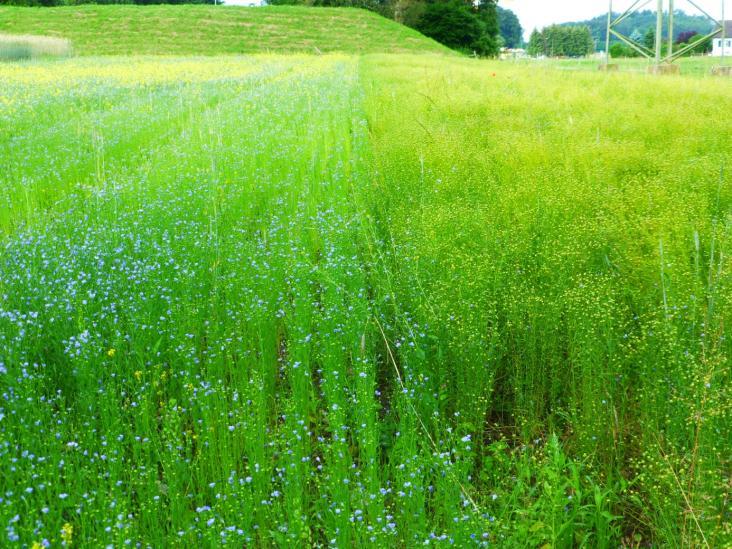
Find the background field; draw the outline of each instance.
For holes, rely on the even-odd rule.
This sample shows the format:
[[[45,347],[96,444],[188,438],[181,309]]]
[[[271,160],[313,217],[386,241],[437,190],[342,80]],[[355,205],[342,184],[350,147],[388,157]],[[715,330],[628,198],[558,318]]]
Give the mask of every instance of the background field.
[[[711,72],[714,67],[732,65],[732,58],[723,59],[707,56],[695,56],[682,58],[676,61],[682,76],[706,77],[724,80],[724,77],[713,77]],[[574,70],[597,71],[600,64],[604,63],[604,59],[583,59],[571,60],[567,59],[557,60],[552,59],[538,60],[519,60],[515,62],[531,66],[540,66],[553,67],[563,70]],[[646,73],[649,66],[653,64],[647,60],[638,58],[622,58],[620,59],[611,59],[611,63],[617,64],[620,72],[635,73]]]
[[[498,63],[449,55],[269,55],[201,57],[90,57],[0,64],[0,526],[0,545],[270,547],[280,546],[397,547],[726,547],[732,545],[732,377],[726,328],[732,320],[730,160],[732,80],[600,72],[549,63]]]
[[[71,39],[77,55],[205,55],[280,52],[287,52],[408,53],[438,53],[451,54],[451,50],[409,28],[365,10],[346,8],[317,8],[286,6],[251,8],[191,5],[111,6],[88,5],[74,7],[38,8],[0,7],[0,33],[46,35]]]

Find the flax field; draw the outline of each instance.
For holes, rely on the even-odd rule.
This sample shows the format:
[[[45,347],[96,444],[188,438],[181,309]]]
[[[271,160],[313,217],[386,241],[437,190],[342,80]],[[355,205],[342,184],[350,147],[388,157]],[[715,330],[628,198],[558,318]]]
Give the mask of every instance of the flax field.
[[[732,80],[565,71],[437,55],[334,56],[133,57],[44,60],[0,65],[0,542],[5,547],[587,547],[732,547],[732,380],[727,327],[732,320]]]

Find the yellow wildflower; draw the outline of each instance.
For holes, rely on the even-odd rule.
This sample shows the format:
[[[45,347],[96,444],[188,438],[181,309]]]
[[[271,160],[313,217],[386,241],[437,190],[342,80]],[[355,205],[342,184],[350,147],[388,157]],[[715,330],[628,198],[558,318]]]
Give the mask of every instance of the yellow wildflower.
[[[69,523],[65,523],[62,528],[61,535],[62,542],[67,545],[71,545],[73,536],[73,526]]]
[[[113,348],[111,348],[107,351],[107,355],[110,357],[114,357],[116,352],[117,351]]]
[[[139,370],[138,370],[134,372],[134,376],[138,381],[140,380],[142,376],[142,372]]]

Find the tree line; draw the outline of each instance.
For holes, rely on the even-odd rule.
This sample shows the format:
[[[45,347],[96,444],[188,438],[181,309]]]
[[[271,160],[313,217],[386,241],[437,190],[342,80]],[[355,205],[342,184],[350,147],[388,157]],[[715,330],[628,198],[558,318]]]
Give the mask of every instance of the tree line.
[[[688,49],[684,55],[688,56],[696,54],[703,54],[712,51],[713,46],[712,42],[712,38],[708,38],[694,30],[684,31],[677,34],[673,44],[673,51],[677,52],[686,47],[693,45],[693,47]],[[637,50],[622,42],[616,42],[611,44],[609,52],[612,58],[635,57],[640,57],[641,55]],[[656,33],[655,28],[649,28],[641,40],[636,40],[637,43],[643,46],[651,52],[655,51]],[[666,36],[662,43],[662,55],[667,55],[668,51]]]
[[[656,29],[656,13],[648,9],[631,14],[615,28],[622,34],[631,38],[638,43],[643,43],[649,29]],[[695,32],[702,35],[711,32],[713,26],[710,20],[703,16],[687,14],[681,10],[674,10],[674,36],[675,42],[683,33]],[[575,25],[585,25],[589,27],[596,42],[598,50],[604,51],[605,47],[607,20],[608,15],[604,14],[589,20],[573,23]],[[611,45],[620,41],[616,38],[611,37]],[[619,17],[621,13],[614,13],[613,18]]]
[[[534,30],[531,35],[527,50],[528,54],[534,56],[559,57],[582,57],[592,54],[595,50],[595,41],[592,36],[590,29],[584,25],[569,26],[561,25],[553,25],[540,30]]]

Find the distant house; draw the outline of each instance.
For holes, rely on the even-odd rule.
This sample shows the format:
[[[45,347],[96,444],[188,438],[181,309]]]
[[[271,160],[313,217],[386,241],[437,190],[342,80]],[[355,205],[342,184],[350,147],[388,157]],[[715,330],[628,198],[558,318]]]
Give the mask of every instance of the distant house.
[[[724,39],[721,33],[713,39],[713,49],[711,55],[715,57],[728,56],[732,57],[732,21],[725,21],[725,26]]]
[[[516,59],[523,59],[528,57],[525,49],[519,48],[507,48],[503,47],[505,48],[501,48],[499,57],[501,60]]]

